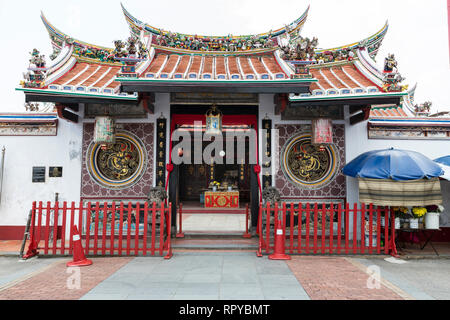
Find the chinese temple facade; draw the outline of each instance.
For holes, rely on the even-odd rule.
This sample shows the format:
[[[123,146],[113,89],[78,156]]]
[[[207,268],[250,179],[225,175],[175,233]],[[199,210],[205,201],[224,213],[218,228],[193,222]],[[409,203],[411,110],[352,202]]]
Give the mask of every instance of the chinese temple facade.
[[[265,190],[276,189],[282,200],[291,202],[358,203],[358,183],[343,175],[342,168],[350,161],[365,151],[395,147],[419,151],[433,158],[448,155],[450,136],[450,117],[430,117],[429,105],[416,105],[414,101],[415,88],[404,85],[394,55],[386,57],[384,70],[379,70],[374,60],[388,30],[387,23],[376,33],[355,43],[335,48],[319,49],[317,37],[311,39],[301,34],[310,9],[288,26],[260,34],[245,36],[202,36],[169,32],[140,21],[122,7],[131,35],[126,41],[114,41],[114,48],[105,48],[77,40],[57,29],[42,14],[42,21],[49,34],[54,51],[50,62],[33,50],[29,68],[18,90],[23,92],[28,106],[51,104],[51,112],[28,112],[24,114],[0,114],[0,136],[6,147],[0,210],[0,227],[4,238],[21,238],[31,202],[35,200],[80,202],[145,201],[154,190],[166,191],[169,201],[198,207],[234,209],[249,204],[252,209],[251,223],[256,228],[259,206]],[[442,191],[449,193],[449,187],[443,181]],[[216,144],[215,136],[223,137],[222,143]]]

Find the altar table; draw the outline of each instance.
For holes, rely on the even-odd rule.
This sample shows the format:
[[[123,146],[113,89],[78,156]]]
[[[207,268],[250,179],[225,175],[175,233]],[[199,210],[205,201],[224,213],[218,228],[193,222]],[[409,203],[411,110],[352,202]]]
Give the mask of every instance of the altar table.
[[[238,191],[222,192],[218,192],[207,191],[205,194],[205,208],[239,208],[239,195],[240,195]]]

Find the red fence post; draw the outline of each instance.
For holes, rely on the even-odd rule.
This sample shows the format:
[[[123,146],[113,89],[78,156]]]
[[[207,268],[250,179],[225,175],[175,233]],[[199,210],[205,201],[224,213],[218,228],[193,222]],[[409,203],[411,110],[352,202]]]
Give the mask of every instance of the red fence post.
[[[179,205],[179,231],[176,236],[176,238],[184,238],[185,236],[185,235],[182,230],[182,226],[183,214],[183,205],[181,202]]]
[[[388,207],[385,207],[385,237],[384,250],[386,255],[390,254],[389,253],[389,218],[390,212]]]
[[[329,250],[330,254],[333,254],[334,244],[334,231],[333,233],[334,225],[334,206],[332,202],[330,205],[330,233],[329,237],[330,239],[329,243],[330,247]]]
[[[310,250],[310,216],[311,210],[310,203],[307,203],[306,210],[306,253],[309,254]]]
[[[90,202],[89,201],[87,210],[86,227],[86,242],[85,255],[87,256],[89,255],[90,247],[90,236],[91,228],[90,230],[91,222],[91,218],[92,206]]]
[[[59,206],[59,202],[56,202],[54,207],[53,226],[53,245],[52,243],[53,249],[53,255],[56,255],[57,251],[57,247],[58,231],[58,224]]]
[[[299,203],[298,206],[298,216],[297,214],[298,220],[298,253],[301,254],[302,250],[302,224],[303,208],[302,203]]]
[[[126,252],[127,256],[130,256],[131,248],[131,234],[132,216],[132,204],[130,201],[128,204],[127,224],[127,245]]]
[[[263,214],[262,216],[263,209],[263,205],[260,201],[259,210],[258,225],[258,229],[259,243],[257,254],[257,257],[262,257],[263,239],[262,224]]]
[[[358,209],[358,204],[356,203],[354,204],[353,215],[353,253],[356,254],[357,252],[357,227]]]
[[[51,207],[51,203],[49,202],[47,202],[46,213],[45,231],[44,248],[44,254],[47,255],[49,250],[49,235],[50,223]]]
[[[103,206],[103,220],[102,225],[103,223],[102,236],[102,255],[105,256],[106,254],[106,246],[107,248],[106,240],[108,215],[108,204],[105,202]]]
[[[136,209],[135,226],[135,256],[138,256],[139,254],[139,245],[140,227],[140,205],[138,202],[136,205]]]
[[[165,217],[165,204],[164,201],[161,205],[160,212],[160,239],[159,248],[160,256],[163,256],[164,252],[163,253],[164,247],[164,235]]]
[[[345,216],[345,250],[346,254],[349,254],[349,245],[350,227],[350,208],[349,203],[346,203]]]
[[[41,241],[42,229],[42,227],[43,203],[42,201],[39,202],[38,213],[38,221],[36,237],[37,247],[38,249]]]
[[[315,203],[314,208],[314,254],[317,254],[318,244],[318,203]]]
[[[372,254],[373,252],[373,204],[370,204],[369,209],[369,254]]]
[[[246,216],[245,220],[245,224],[246,230],[243,236],[243,238],[248,239],[252,238],[252,236],[249,232],[249,204],[246,204],[246,211],[245,216]]]
[[[98,202],[96,202],[95,206],[95,214],[94,233],[94,251],[93,253],[96,257],[98,248],[99,224],[100,205],[100,203]]]
[[[75,213],[76,209],[74,201],[72,204],[72,211],[73,211],[71,219],[70,232],[70,236],[69,243],[70,241],[69,254],[73,256],[73,235],[74,231],[73,228],[75,225]],[[81,201],[80,200],[78,212],[79,210],[78,219],[78,228],[79,230],[81,236],[83,232],[83,224],[82,222],[84,209],[83,206],[83,201]]]
[[[83,219],[85,210],[83,201],[80,201],[79,213],[78,218],[78,227],[80,234],[81,237],[83,233]],[[71,243],[70,248],[70,253],[72,256],[73,252],[73,236],[74,232],[73,227],[75,225],[71,225],[70,243]],[[87,234],[87,231],[84,232]],[[87,212],[86,215],[87,217]]]
[[[143,246],[143,255],[146,256],[147,254],[147,243],[148,225],[148,202],[145,202],[144,209],[144,227]]]
[[[361,253],[364,254],[365,252],[365,216],[366,208],[365,203],[362,203],[361,206]]]
[[[71,203],[70,210],[70,216],[68,229],[69,231],[69,249],[68,247],[69,254],[72,254],[72,230],[75,220],[75,211],[76,209],[75,202],[72,201]],[[64,239],[64,244],[63,245],[64,249],[62,253],[64,254],[65,252],[65,242],[67,242]],[[64,236],[63,240],[64,238],[65,239],[66,230],[63,231]],[[63,223],[64,227],[66,224],[67,223]]]
[[[123,227],[124,209],[124,205],[122,202],[120,205],[119,230],[119,242],[118,246],[119,246],[118,250],[119,256],[122,256],[123,242]]]
[[[339,254],[341,253],[341,249],[342,231],[342,205],[340,202],[338,205],[338,238],[337,249],[337,253]]]
[[[377,207],[377,254],[381,254],[381,207]]]
[[[156,208],[156,204],[154,201],[152,208],[152,230],[151,249],[151,253],[153,257],[155,255],[156,239],[156,215],[157,213]]]
[[[172,203],[169,203],[169,206],[167,210],[167,251],[168,251],[166,256],[163,258],[166,260],[171,259],[173,255],[171,243],[171,235],[172,221],[171,223],[172,217]]]
[[[289,248],[290,250],[290,254],[293,254],[294,248],[294,214],[295,212],[294,205],[295,204],[291,203],[290,214],[290,244]]]
[[[325,249],[326,231],[326,207],[325,203],[322,203],[322,220],[321,245],[321,253],[324,254],[325,254]]]
[[[63,217],[62,221],[61,236],[61,244],[60,251],[61,255],[64,255],[65,251],[65,247],[66,229],[67,211],[67,202],[64,202],[63,204],[62,213]]]
[[[112,203],[111,214],[111,218],[110,245],[110,254],[113,255],[114,255],[115,249],[115,223],[116,207],[116,203],[114,202]]]

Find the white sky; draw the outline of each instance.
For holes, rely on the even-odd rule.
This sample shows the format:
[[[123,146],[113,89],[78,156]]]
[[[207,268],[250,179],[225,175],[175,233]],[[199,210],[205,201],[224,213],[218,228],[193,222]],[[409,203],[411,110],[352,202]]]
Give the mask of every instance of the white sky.
[[[311,5],[310,13],[302,34],[309,37],[318,36],[320,47],[329,48],[359,41],[373,34],[382,28],[387,19],[390,27],[376,61],[382,67],[385,56],[394,52],[399,63],[399,70],[411,86],[417,83],[416,102],[433,101],[433,111],[450,111],[450,64],[448,44],[447,1],[443,0],[269,0],[172,0],[157,1],[122,0],[125,6],[135,17],[156,27],[177,32],[207,35],[246,34],[260,33],[281,27],[295,20]],[[40,19],[41,10],[55,27],[74,38],[94,44],[113,47],[113,40],[126,39],[130,34],[118,0],[54,0],[22,1],[0,0],[0,23],[1,41],[0,60],[2,64],[2,73],[0,89],[1,99],[0,112],[23,111],[24,94],[15,90],[28,66],[29,53],[35,47],[48,57],[52,51],[47,32]]]

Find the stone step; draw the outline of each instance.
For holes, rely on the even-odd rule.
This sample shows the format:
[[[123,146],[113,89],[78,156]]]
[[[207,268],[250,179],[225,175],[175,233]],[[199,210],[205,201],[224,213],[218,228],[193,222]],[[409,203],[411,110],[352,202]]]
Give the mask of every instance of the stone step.
[[[219,239],[234,239],[238,240],[243,239],[243,232],[237,232],[233,231],[229,232],[224,232],[202,231],[186,231],[188,232],[184,232],[184,239],[214,239],[212,240]]]
[[[173,249],[205,250],[255,250],[255,252],[258,248],[258,242],[257,238],[247,239],[243,239],[241,234],[240,237],[232,238],[223,238],[211,237],[191,238],[177,239],[173,240],[172,245]]]

